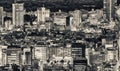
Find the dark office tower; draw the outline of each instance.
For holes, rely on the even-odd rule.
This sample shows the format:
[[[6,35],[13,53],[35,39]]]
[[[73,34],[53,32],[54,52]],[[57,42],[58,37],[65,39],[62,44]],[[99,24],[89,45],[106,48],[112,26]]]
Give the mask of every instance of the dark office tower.
[[[72,56],[74,59],[81,58],[85,58],[85,44],[81,43],[72,43]]]
[[[115,17],[115,3],[117,3],[117,0],[103,0],[104,4],[104,10],[106,15],[106,19],[107,17],[108,21],[111,21],[113,19],[114,21]]]
[[[85,49],[86,45],[83,43],[72,43],[72,50],[73,64],[74,64],[73,67],[74,67],[73,71],[86,71],[87,65],[87,59],[85,57]]]

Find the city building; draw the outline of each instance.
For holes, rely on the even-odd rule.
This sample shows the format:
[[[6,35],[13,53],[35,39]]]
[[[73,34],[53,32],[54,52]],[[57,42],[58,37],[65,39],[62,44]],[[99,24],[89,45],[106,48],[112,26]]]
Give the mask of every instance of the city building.
[[[6,20],[4,23],[4,28],[7,30],[12,30],[13,27],[12,20]]]
[[[4,18],[3,11],[4,13],[3,8],[3,7],[0,7],[0,27],[4,26],[3,25]]]
[[[89,57],[90,55],[89,59],[90,65],[95,65],[93,64],[99,65],[104,62],[106,57],[104,56],[106,56],[105,52],[96,51],[92,51],[92,52],[88,54],[90,54]]]
[[[74,16],[73,17],[71,25],[70,23],[71,29],[75,29],[76,30],[81,26],[82,18],[82,12],[80,10],[76,10],[71,12],[70,11],[70,15]]]
[[[7,46],[3,45],[0,45],[0,66],[5,66],[7,63],[7,53],[6,55],[7,50]]]
[[[118,65],[119,61],[118,58],[119,54],[118,56],[118,51],[115,49],[117,48],[112,45],[114,44],[108,44],[110,45],[106,45],[105,49],[106,48],[105,63],[106,62],[108,62],[111,66],[111,68],[112,66],[114,70],[117,71],[118,69],[117,68],[119,67],[119,63]],[[117,61],[118,61],[118,62],[117,62]]]
[[[50,17],[50,19],[46,20],[45,27],[46,25],[46,31],[50,31],[48,30],[52,29],[54,24],[53,25],[53,21]]]
[[[103,2],[104,8],[100,9],[91,9],[91,11],[83,9],[66,12],[61,11],[64,6],[66,10],[66,2],[65,5],[61,8],[60,8],[58,3],[58,5],[54,8],[57,8],[62,9],[57,12],[50,12],[50,9],[46,9],[44,6],[39,8],[35,11],[25,11],[26,6],[27,6],[31,9],[28,5],[24,5],[24,3],[19,3],[22,1],[26,1],[28,2],[24,2],[33,6],[32,9],[36,6],[35,0],[30,1],[26,0],[14,0],[14,2],[12,5],[12,14],[11,12],[3,11],[3,7],[0,7],[0,61],[0,71],[7,71],[3,69],[10,68],[17,68],[13,65],[17,65],[20,70],[21,71],[120,71],[120,34],[119,30],[120,14],[120,9],[116,7],[117,10],[115,15],[115,6],[116,0],[103,0]],[[92,1],[90,5],[82,5],[86,8],[90,7],[94,8],[98,3],[97,4],[95,0],[95,5],[92,5]],[[42,3],[46,1],[42,0]],[[42,5],[40,4],[41,5],[37,5],[37,7]],[[76,6],[80,6],[78,5],[76,4]],[[19,71],[19,70],[15,70],[15,71]],[[45,4],[48,5],[48,3]],[[19,30],[22,29],[24,30]]]
[[[48,57],[50,57],[50,59],[54,59],[51,57],[55,56],[53,57],[61,57],[62,58],[67,57],[71,57],[71,47],[59,47],[55,46],[57,47],[53,46],[49,48],[48,49],[47,54],[48,52]]]
[[[115,49],[111,48],[108,48],[107,51],[106,57],[106,61],[110,62],[111,61],[116,60],[115,56],[116,52],[115,54]]]
[[[8,12],[4,11],[4,15],[3,13],[4,17],[8,17],[12,18],[12,12]]]
[[[72,56],[74,59],[79,58],[85,58],[85,51],[86,47],[85,44],[81,43],[72,43]]]
[[[16,27],[20,27],[24,25],[24,12],[25,14],[24,9],[24,4],[22,3],[13,3],[12,6],[12,24]]]
[[[98,10],[96,10],[97,16],[97,17],[100,21],[102,19],[104,12],[103,14],[103,10],[96,9]]]
[[[87,70],[87,60],[85,56],[86,45],[83,43],[72,43],[72,49],[71,53],[72,51],[73,63],[74,64],[73,67],[74,67],[73,70],[76,71],[80,71],[78,70],[85,71]]]
[[[11,64],[9,65],[13,64],[20,65],[21,61],[21,55],[20,57],[21,48],[18,46],[8,46],[7,51],[6,55],[7,53],[7,64]]]
[[[31,65],[32,63],[33,56],[32,51],[33,50],[29,47],[27,47],[23,49],[22,62],[23,65]]]
[[[86,48],[85,53],[86,58],[88,62],[88,65],[91,65],[90,60],[90,52],[92,52],[91,48]]]
[[[63,13],[60,9],[59,12],[54,13],[53,18],[53,23],[57,25],[66,26],[67,24],[67,22],[68,18],[67,20],[68,14],[64,12]]]
[[[42,7],[38,9],[37,10],[37,19],[38,23],[42,22],[43,24],[45,21],[47,20],[45,19],[50,17],[50,10],[45,8],[46,7]]]
[[[95,25],[97,25],[99,23],[98,18],[99,20],[98,15],[99,15],[101,14],[98,14],[93,8],[92,11],[89,12],[89,19],[88,17],[90,24]],[[100,17],[101,16],[99,16],[99,17]]]
[[[46,52],[47,54],[46,50],[47,52],[47,47],[45,46],[37,46],[33,49],[35,49],[35,59],[38,59],[39,61],[39,67],[40,65],[40,64],[44,64],[47,60],[47,56]]]
[[[113,18],[114,21],[115,17],[115,3],[117,3],[117,0],[105,0],[103,1],[104,5],[104,9],[106,16],[106,20],[107,18],[110,22]]]
[[[120,31],[119,33],[118,44],[118,54],[119,52],[120,53]],[[118,55],[118,59],[120,63],[120,54]]]

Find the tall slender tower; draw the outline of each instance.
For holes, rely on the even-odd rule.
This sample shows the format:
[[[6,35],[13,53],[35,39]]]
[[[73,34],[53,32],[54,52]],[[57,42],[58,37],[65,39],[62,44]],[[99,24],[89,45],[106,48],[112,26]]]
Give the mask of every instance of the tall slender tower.
[[[0,7],[0,28],[3,24],[3,7]]]
[[[81,19],[82,15],[82,12],[80,10],[76,10],[69,13],[73,16],[71,17],[73,17],[71,25],[70,25],[73,31],[73,27],[75,32],[76,31],[80,29],[78,28],[82,25],[80,24],[82,21],[82,17]]]
[[[104,5],[104,9],[106,16],[106,17],[110,22],[113,18],[114,21],[115,17],[115,3],[118,1],[116,0],[105,0],[103,1]]]
[[[12,17],[13,21],[12,21],[14,26],[17,27],[18,26],[22,26],[24,23],[24,4],[22,3],[16,3],[12,4]]]
[[[119,69],[120,65],[120,32],[119,30],[118,37],[118,57],[117,66]],[[119,70],[118,69],[118,71],[119,71]]]

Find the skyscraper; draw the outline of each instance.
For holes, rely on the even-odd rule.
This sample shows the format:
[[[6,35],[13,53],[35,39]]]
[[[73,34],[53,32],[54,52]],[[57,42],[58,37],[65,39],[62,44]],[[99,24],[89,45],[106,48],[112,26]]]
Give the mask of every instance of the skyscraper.
[[[0,26],[4,25],[3,24],[3,7],[0,7]]]
[[[21,26],[24,24],[24,4],[22,3],[15,3],[13,4],[12,5],[12,18],[13,22],[12,20],[14,26],[16,27]]]
[[[38,23],[41,22],[45,22],[46,18],[49,18],[50,16],[50,10],[45,8],[46,7],[41,7],[41,8],[37,10],[38,19]]]
[[[73,23],[75,26],[79,26],[81,22],[81,11],[79,10],[75,10],[73,13]]]
[[[78,30],[81,24],[80,24],[82,21],[82,17],[81,19],[82,15],[82,12],[80,10],[76,10],[69,13],[73,16],[72,23],[70,24],[72,31],[74,31]]]
[[[87,61],[85,57],[85,53],[86,45],[83,43],[72,43],[72,51],[73,63],[74,63],[73,67],[74,67],[73,71],[85,71],[87,63]]]
[[[86,45],[82,43],[72,43],[72,57],[75,59],[81,58],[85,58],[85,53]]]
[[[113,19],[114,21],[115,17],[115,3],[118,1],[116,0],[106,0],[102,1],[104,2],[104,9],[106,16],[106,17],[109,21]]]

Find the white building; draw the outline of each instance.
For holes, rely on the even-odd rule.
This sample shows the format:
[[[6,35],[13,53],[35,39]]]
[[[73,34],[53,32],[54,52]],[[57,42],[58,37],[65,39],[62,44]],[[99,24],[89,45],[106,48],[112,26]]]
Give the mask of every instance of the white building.
[[[24,23],[24,12],[25,14],[24,9],[24,4],[22,3],[15,3],[13,4],[12,5],[12,19],[13,21],[12,22],[15,27],[22,26]]]
[[[60,12],[62,11],[60,9],[59,12],[54,13],[53,19],[53,23],[57,25],[66,26],[67,22],[67,20],[68,14],[64,12]]]
[[[98,21],[97,14],[95,11],[91,11],[93,12],[89,13],[89,20],[90,24],[97,25]]]
[[[54,19],[54,23],[58,25],[66,25],[66,17],[64,16],[55,16]]]
[[[120,21],[120,7],[118,7],[118,9],[116,11],[117,16]]]
[[[7,20],[4,22],[4,26],[6,30],[12,30],[13,26],[12,21],[11,20]]]
[[[72,23],[70,26],[71,26],[71,29],[75,29],[76,31],[80,26],[81,21],[82,23],[82,17],[81,19],[82,15],[82,12],[80,10],[76,10],[69,13],[73,16]]]
[[[108,62],[114,60],[115,58],[115,51],[111,49],[112,50],[107,50],[106,58],[106,62],[107,60]]]
[[[115,53],[116,55],[115,50],[113,47],[113,44],[106,44],[105,46],[107,54],[106,52],[106,61],[109,61],[107,62],[114,60],[115,58]]]
[[[37,10],[38,23],[41,22],[43,22],[44,23],[46,18],[49,18],[50,16],[50,10],[45,8],[46,7],[42,7]]]
[[[92,49],[90,48],[86,48],[85,50],[86,54],[85,52],[86,59],[88,60],[88,65],[92,65],[90,63],[90,54],[92,51]]]
[[[6,55],[7,46],[1,45],[0,46],[0,66],[3,66],[7,64],[7,53]]]
[[[38,59],[39,61],[39,62],[45,63],[47,59],[47,55],[46,57],[47,53],[46,55],[47,51],[46,53],[47,47],[42,46],[44,47],[40,46],[36,46],[35,49],[35,59]],[[41,63],[38,64],[40,65]]]
[[[88,22],[89,20],[90,24],[95,25],[102,24],[98,21],[101,21],[101,19],[103,16],[103,11],[101,10],[96,10],[92,9],[89,13],[89,15]]]

